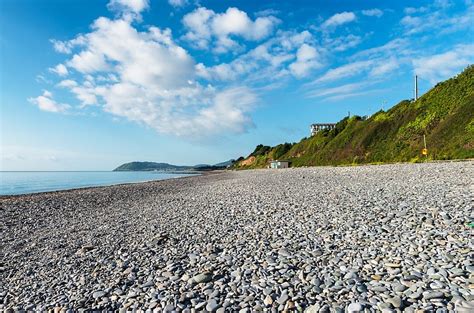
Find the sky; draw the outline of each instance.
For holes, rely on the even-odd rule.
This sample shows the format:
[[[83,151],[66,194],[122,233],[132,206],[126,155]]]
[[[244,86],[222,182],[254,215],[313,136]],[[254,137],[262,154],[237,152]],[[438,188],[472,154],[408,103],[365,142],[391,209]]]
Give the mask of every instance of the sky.
[[[315,0],[284,1],[107,0],[1,0],[0,5],[0,80],[1,122],[0,170],[110,170],[125,162],[140,160],[190,165],[203,163],[212,164],[249,154],[257,144],[274,145],[285,142],[296,142],[309,135],[309,124],[319,122],[336,122],[350,114],[369,115],[381,109],[387,110],[401,100],[413,98],[414,74],[418,75],[420,94],[426,92],[437,83],[455,75],[474,62],[474,4],[472,0],[398,1]]]

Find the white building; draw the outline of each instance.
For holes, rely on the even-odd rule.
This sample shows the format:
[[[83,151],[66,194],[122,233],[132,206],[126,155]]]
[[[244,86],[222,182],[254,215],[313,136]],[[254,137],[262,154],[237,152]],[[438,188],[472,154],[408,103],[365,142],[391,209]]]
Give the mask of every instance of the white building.
[[[311,136],[313,136],[320,131],[325,130],[331,130],[335,128],[336,127],[336,123],[319,123],[315,124],[312,124],[310,128],[311,132]]]
[[[289,168],[290,164],[290,162],[288,161],[278,160],[274,160],[270,162],[270,166],[269,167],[273,169]]]

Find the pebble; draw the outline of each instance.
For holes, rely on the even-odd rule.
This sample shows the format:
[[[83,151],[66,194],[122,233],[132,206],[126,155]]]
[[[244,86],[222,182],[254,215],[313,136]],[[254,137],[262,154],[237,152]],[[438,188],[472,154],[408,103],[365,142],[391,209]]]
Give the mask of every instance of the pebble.
[[[7,232],[2,232],[2,248],[0,296],[0,312],[28,310],[56,312],[117,311],[201,312],[344,312],[382,311],[387,312],[473,312],[474,266],[469,258],[471,229],[466,224],[474,218],[472,211],[474,161],[460,162],[409,164],[392,164],[377,166],[295,168],[275,171],[226,171],[188,178],[0,198],[0,220]]]
[[[347,309],[348,313],[353,313],[360,312],[364,309],[363,308],[361,304],[356,302],[357,303],[352,303],[348,305]]]
[[[425,294],[424,292],[423,297],[425,300],[436,299],[444,298],[445,297],[443,292],[431,291],[426,293]]]
[[[219,307],[220,306],[217,301],[216,299],[211,299],[207,302],[206,309],[207,311],[212,312],[216,311]]]
[[[273,300],[271,296],[269,295],[267,295],[264,300],[264,304],[268,306],[272,305],[273,304]]]

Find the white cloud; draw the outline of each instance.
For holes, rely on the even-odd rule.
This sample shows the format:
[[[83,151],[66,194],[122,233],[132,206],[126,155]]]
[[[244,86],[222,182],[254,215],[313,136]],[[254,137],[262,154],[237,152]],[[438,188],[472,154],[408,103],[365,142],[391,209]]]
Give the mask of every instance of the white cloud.
[[[377,88],[373,88],[373,85],[377,84],[379,81],[370,80],[372,81],[365,81],[361,82],[344,84],[342,85],[333,87],[311,90],[305,93],[305,98],[319,98],[325,101],[337,101],[350,98],[367,95],[384,91],[384,89]]]
[[[95,51],[86,50],[74,55],[72,59],[67,62],[67,65],[73,68],[82,73],[91,73],[99,71],[105,71],[108,69],[108,65],[104,57],[104,55]]]
[[[423,21],[421,17],[415,17],[408,15],[402,18],[400,22],[403,26],[414,28],[415,27],[419,27],[422,23]]]
[[[351,34],[348,35],[343,37],[335,38],[331,38],[327,41],[325,45],[329,50],[333,50],[338,52],[345,51],[358,45],[362,42],[362,38],[359,36]]]
[[[474,31],[474,6],[472,3],[466,2],[466,10],[458,13],[452,13],[445,10],[450,7],[451,3],[442,1],[436,3],[429,7],[413,8],[405,8],[406,15],[400,20],[400,24],[405,27],[405,35],[412,35],[424,33],[430,33],[437,32],[441,34],[446,34],[461,30],[467,30]],[[417,15],[412,14],[422,13]]]
[[[188,4],[188,0],[168,0],[168,2],[171,6],[176,7],[182,7],[187,5]]]
[[[46,111],[58,113],[61,112],[65,112],[68,108],[69,110],[70,106],[66,104],[57,103],[52,97],[52,93],[46,90],[44,90],[42,95],[34,98],[28,98],[28,101],[33,104],[37,105],[41,110]]]
[[[326,82],[338,80],[340,79],[354,76],[363,72],[370,68],[375,62],[371,60],[366,60],[364,61],[359,61],[343,65],[333,69],[328,70],[324,75],[310,83],[310,85],[313,84]]]
[[[274,16],[279,14],[280,12],[281,11],[271,8],[263,10],[254,13],[255,16],[259,17],[264,16],[268,16],[272,15]]]
[[[400,67],[399,63],[396,58],[393,57],[388,60],[384,60],[384,61],[377,64],[373,67],[369,73],[370,76],[381,76],[385,74],[389,73]]]
[[[377,47],[371,48],[357,52],[353,57],[357,59],[360,58],[369,59],[382,58],[386,58],[391,55],[395,55],[401,56],[406,54],[411,53],[410,45],[410,41],[405,38],[396,38],[382,45]]]
[[[349,83],[351,84],[347,84],[335,87],[328,88],[322,89],[312,90],[306,93],[306,97],[308,98],[325,97],[331,96],[351,93],[355,91],[359,90],[367,84],[364,83]]]
[[[377,17],[381,17],[383,15],[383,11],[379,9],[375,8],[374,9],[362,10],[362,14],[366,16]]]
[[[64,76],[68,75],[68,70],[66,66],[62,64],[59,64],[53,68],[50,68],[50,71],[55,73],[60,76]]]
[[[307,44],[302,44],[299,48],[296,54],[296,61],[290,64],[289,68],[293,75],[297,77],[304,77],[308,75],[312,70],[321,67],[322,65],[318,60],[319,54],[315,48]]]
[[[400,62],[399,57],[402,57],[396,54],[392,55],[387,49],[394,46],[394,42],[390,42],[380,47],[369,49],[364,51],[360,54],[353,56],[356,60],[329,70],[320,77],[306,84],[307,87],[354,77],[360,75],[366,75],[364,79],[371,78],[378,78],[384,75],[396,71],[400,66]],[[363,55],[363,59],[359,57]]]
[[[215,38],[214,51],[218,53],[224,53],[241,45],[232,37],[240,37],[250,41],[257,41],[268,37],[273,31],[279,20],[272,16],[268,16],[258,17],[253,21],[248,17],[247,13],[236,8],[230,7],[223,13],[217,13],[204,7],[200,7],[189,13],[184,16],[182,22],[188,32],[183,37],[195,47],[201,49],[207,49],[213,38]]]
[[[126,18],[140,18],[140,13],[145,10],[149,8],[149,0],[111,0],[108,5],[109,9],[121,12]]]
[[[446,79],[461,71],[469,65],[474,63],[474,44],[467,44],[465,45],[458,45],[451,51],[446,52],[416,59],[413,62],[414,72],[422,78],[428,80],[433,84]]]
[[[244,54],[227,63],[223,63],[208,67],[201,63],[196,66],[198,76],[211,80],[226,81],[232,81],[246,77],[246,81],[254,82],[262,82],[266,83],[291,75],[301,77],[305,75],[313,69],[321,66],[321,58],[314,47],[310,44],[314,41],[312,36],[307,30],[299,33],[289,32],[279,32],[278,35],[270,39]]]
[[[337,26],[345,24],[353,21],[356,20],[356,15],[352,12],[341,12],[343,13],[338,13],[332,16],[323,23],[322,26],[324,29],[337,27]]]
[[[83,45],[85,41],[83,36],[79,35],[75,39],[68,41],[62,41],[54,39],[49,40],[53,45],[54,50],[57,52],[66,54],[70,54],[74,48],[75,47]]]
[[[74,80],[67,79],[62,81],[57,85],[60,87],[70,88],[74,87],[78,85]]]
[[[182,22],[188,31],[184,37],[187,41],[191,42],[196,48],[203,49],[207,48],[212,35],[212,31],[209,22],[214,15],[215,17],[215,12],[204,7],[196,8],[193,12],[187,14],[183,17]]]
[[[377,89],[364,90],[356,92],[351,93],[347,93],[336,95],[335,95],[325,98],[325,100],[334,101],[338,101],[350,98],[358,97],[362,96],[366,96],[370,94],[379,93],[386,93],[388,89],[384,88],[375,88]]]
[[[257,101],[257,97],[252,90],[244,86],[237,86],[217,88],[211,85],[202,85],[198,80],[195,62],[188,52],[174,42],[170,30],[151,26],[145,31],[139,31],[131,25],[133,21],[124,16],[115,20],[102,17],[93,22],[91,33],[81,35],[81,45],[65,41],[64,45],[78,50],[66,62],[67,66],[77,71],[77,76],[83,79],[69,79],[61,81],[58,86],[67,89],[76,96],[82,106],[95,105],[112,114],[150,127],[161,133],[172,134],[177,136],[196,137],[218,134],[224,132],[242,132],[252,126],[249,113]],[[57,103],[47,94],[30,100],[43,109],[56,112],[63,111],[66,107]]]
[[[426,7],[417,7],[419,8],[412,7],[408,7],[404,9],[404,13],[407,14],[423,13],[428,11],[428,8]]]

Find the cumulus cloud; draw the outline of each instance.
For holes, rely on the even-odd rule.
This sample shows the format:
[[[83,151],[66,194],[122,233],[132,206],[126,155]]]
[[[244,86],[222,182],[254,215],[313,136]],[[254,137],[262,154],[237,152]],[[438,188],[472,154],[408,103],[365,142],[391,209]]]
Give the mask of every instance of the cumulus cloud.
[[[64,112],[70,108],[71,107],[67,104],[62,104],[55,101],[51,92],[44,90],[42,95],[39,96],[34,98],[28,98],[28,101],[33,104],[38,106],[41,110],[46,111],[58,113],[60,112]]]
[[[198,79],[196,65],[189,53],[174,41],[170,30],[151,26],[144,31],[139,31],[132,25],[133,21],[124,16],[114,20],[103,17],[98,18],[91,26],[91,32],[81,35],[80,45],[76,39],[62,45],[74,51],[66,63],[70,69],[75,71],[76,78],[63,80],[58,83],[59,87],[69,90],[81,102],[81,107],[93,105],[101,107],[104,111],[150,127],[162,133],[188,137],[205,136],[223,132],[242,132],[252,126],[249,113],[257,100],[255,93],[245,86],[217,87],[201,83]],[[56,103],[48,93],[30,100],[43,109],[55,112],[64,111],[65,106]]]
[[[325,21],[323,22],[322,27],[324,29],[333,28],[356,20],[356,15],[352,12],[346,12],[348,11],[340,13],[335,14]]]
[[[234,81],[243,77],[248,81],[255,82],[262,81],[266,83],[292,75],[298,77],[304,76],[312,70],[321,66],[321,58],[315,47],[312,45],[314,40],[311,34],[307,31],[297,32],[288,31],[282,32],[251,50],[228,63],[223,63],[208,67],[201,63],[196,65],[198,76],[211,80],[224,81]]]
[[[54,50],[57,52],[65,54],[70,54],[74,48],[75,47],[83,45],[85,43],[84,38],[84,37],[80,35],[75,38],[75,39],[67,41],[62,41],[54,39],[50,40],[50,41],[53,45]]]
[[[308,75],[313,69],[321,67],[322,65],[318,60],[319,55],[317,49],[307,44],[302,44],[299,48],[296,54],[296,61],[290,64],[289,68],[293,75],[297,77],[304,77]]]
[[[414,72],[418,75],[434,84],[438,82],[446,79],[461,71],[469,65],[474,63],[474,44],[468,44],[464,45],[458,45],[451,51],[424,57],[413,60]]]
[[[200,7],[189,13],[184,16],[182,22],[188,32],[183,37],[195,47],[201,49],[208,49],[210,44],[213,39],[215,39],[213,50],[218,53],[224,53],[234,48],[239,47],[239,42],[234,38],[242,38],[251,41],[257,41],[268,37],[273,31],[275,25],[279,23],[278,19],[272,16],[264,16],[258,17],[253,21],[245,12],[233,7],[228,8],[225,13],[217,13],[204,7]]]
[[[149,0],[111,0],[108,5],[108,8],[118,12],[128,19],[132,18],[136,18],[140,19],[141,17],[140,13],[145,10],[149,8]]]
[[[68,75],[68,70],[66,66],[62,64],[58,64],[58,65],[52,68],[50,68],[50,71],[55,73],[60,76],[64,76]]]
[[[366,16],[375,17],[381,17],[383,15],[383,11],[379,9],[375,8],[374,9],[362,10],[362,14]]]

